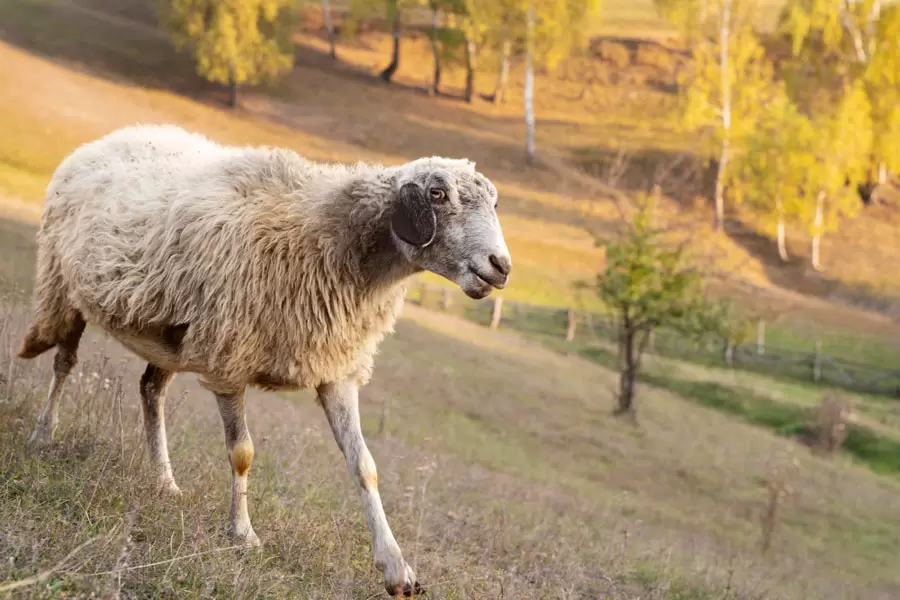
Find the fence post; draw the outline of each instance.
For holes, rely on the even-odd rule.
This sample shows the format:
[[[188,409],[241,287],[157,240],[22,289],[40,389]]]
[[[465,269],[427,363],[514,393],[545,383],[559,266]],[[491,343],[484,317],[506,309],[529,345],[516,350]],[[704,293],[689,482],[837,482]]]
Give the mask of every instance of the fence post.
[[[502,303],[503,299],[502,296],[496,296],[494,302],[493,311],[490,326],[491,329],[497,329],[499,325],[501,320],[502,310]]]
[[[451,303],[451,296],[449,288],[444,288],[443,290],[442,309],[445,311],[449,310]]]
[[[424,307],[425,303],[426,286],[425,282],[419,282],[419,288],[420,292],[419,297],[419,305]]]
[[[815,352],[813,366],[813,381],[817,383],[821,380],[822,374],[822,365],[821,344],[821,340],[817,339],[815,343]]]
[[[726,365],[733,368],[734,362],[734,345],[730,339],[726,339],[724,353],[724,357]]]
[[[568,318],[567,324],[566,341],[570,342],[573,341],[575,336],[577,325],[575,310],[571,306],[568,310],[567,318]]]
[[[757,333],[757,354],[761,355],[765,355],[765,348],[766,326],[765,322],[761,317],[758,322]]]

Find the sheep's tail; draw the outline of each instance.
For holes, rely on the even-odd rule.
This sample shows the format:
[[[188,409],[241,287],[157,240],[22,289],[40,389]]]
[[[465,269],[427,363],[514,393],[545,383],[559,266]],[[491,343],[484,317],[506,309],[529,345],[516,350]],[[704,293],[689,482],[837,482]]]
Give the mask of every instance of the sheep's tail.
[[[31,359],[40,355],[66,340],[70,333],[77,328],[83,316],[67,299],[67,292],[58,258],[52,251],[47,252],[43,246],[39,246],[35,290],[36,309],[34,319],[17,354],[18,358]]]

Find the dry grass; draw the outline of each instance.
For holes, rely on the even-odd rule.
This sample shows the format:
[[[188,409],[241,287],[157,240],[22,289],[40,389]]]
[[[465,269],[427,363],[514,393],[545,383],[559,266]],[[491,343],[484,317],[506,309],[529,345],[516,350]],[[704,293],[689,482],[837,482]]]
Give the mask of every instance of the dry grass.
[[[640,387],[641,428],[634,429],[611,417],[615,375],[589,361],[560,355],[510,333],[490,333],[476,325],[408,306],[396,334],[383,345],[373,382],[362,393],[364,426],[378,464],[388,516],[404,549],[439,598],[572,598],[576,597],[649,598],[810,598],[893,597],[900,589],[894,562],[900,537],[896,482],[842,460],[822,460],[792,443],[656,388]],[[229,549],[225,531],[229,486],[220,422],[213,400],[187,375],[176,380],[167,409],[174,471],[186,497],[175,503],[155,497],[147,468],[136,390],[142,364],[110,340],[90,331],[63,401],[58,446],[36,457],[25,454],[24,445],[47,386],[51,355],[29,363],[10,359],[26,324],[20,302],[31,286],[31,227],[6,222],[0,248],[18,250],[0,263],[3,280],[21,291],[0,308],[0,531],[0,581],[16,582],[45,573],[45,580],[17,591],[14,597],[85,596],[157,597],[370,598],[382,590],[369,556],[369,540],[359,502],[324,419],[309,393],[278,395],[253,392],[248,399],[249,419],[259,453],[251,475],[251,515],[265,546],[260,554],[242,555]],[[792,498],[782,506],[777,537],[768,557],[759,555],[759,524],[767,509],[769,467],[766,457],[792,450],[800,457]],[[764,377],[740,375],[749,378],[767,390]],[[70,552],[89,539],[93,542],[69,558]]]
[[[399,540],[431,584],[435,598],[562,598],[607,596],[614,598],[842,598],[867,590],[872,598],[894,595],[900,587],[893,568],[896,485],[853,467],[803,455],[801,472],[793,481],[798,497],[784,507],[782,531],[770,560],[757,555],[756,524],[766,507],[766,455],[785,450],[790,444],[652,390],[642,394],[643,427],[636,431],[607,416],[612,398],[601,392],[612,380],[611,374],[575,359],[564,359],[510,336],[493,336],[479,328],[412,309],[382,353],[377,378],[363,393],[365,426],[379,466],[387,510]],[[212,401],[188,376],[178,379],[167,408],[174,468],[186,496],[177,502],[156,498],[147,468],[136,390],[141,363],[95,333],[87,336],[80,365],[65,393],[57,446],[35,457],[23,450],[49,374],[49,355],[34,363],[10,362],[8,354],[25,326],[20,309],[5,309],[0,322],[1,366],[7,380],[0,394],[0,467],[4,484],[0,490],[0,579],[11,583],[62,564],[39,584],[19,591],[14,597],[100,596],[155,597],[369,598],[382,589],[369,560],[368,536],[357,498],[323,418],[309,397],[251,393],[248,411],[259,453],[251,475],[251,515],[265,545],[261,553],[244,555],[230,548],[224,533],[229,489],[219,421]],[[385,401],[391,404],[385,436],[374,435]],[[92,543],[67,559],[72,550],[90,539]]]
[[[855,464],[799,452],[793,495],[783,506],[770,556],[759,555],[759,523],[768,503],[768,458],[797,445],[657,387],[640,387],[641,429],[633,429],[610,417],[614,375],[591,362],[559,355],[511,334],[491,334],[472,324],[409,307],[396,335],[383,345],[373,383],[362,393],[365,427],[379,468],[388,515],[403,548],[439,598],[802,598],[895,598],[900,590],[895,558],[900,547],[898,484]],[[0,194],[35,202],[57,161],[77,144],[132,122],[178,122],[227,142],[284,144],[319,160],[399,160],[430,153],[472,156],[497,182],[504,197],[501,215],[518,271],[508,297],[563,305],[575,300],[569,282],[596,274],[599,255],[583,225],[603,231],[618,214],[605,184],[574,164],[573,157],[599,166],[623,147],[639,159],[627,174],[634,181],[682,143],[668,125],[673,98],[665,90],[665,61],[641,51],[627,73],[582,58],[539,80],[541,168],[524,168],[517,85],[508,104],[464,106],[453,98],[429,98],[419,91],[429,52],[422,38],[405,46],[399,86],[377,85],[369,72],[384,63],[387,40],[376,33],[339,50],[348,62],[335,66],[315,52],[322,40],[303,33],[295,72],[273,89],[248,91],[237,114],[220,109],[221,92],[199,81],[137,12],[106,0],[33,3],[9,0],[0,7]],[[24,327],[20,304],[32,281],[33,229],[0,220],[0,546],[0,581],[7,583],[44,574],[40,582],[15,591],[13,597],[148,597],[371,598],[382,589],[371,563],[362,511],[324,419],[308,395],[251,394],[248,413],[259,453],[251,475],[251,516],[265,546],[259,554],[233,553],[224,537],[229,476],[215,404],[187,377],[178,379],[168,408],[174,472],[186,496],[175,504],[152,495],[135,392],[141,365],[95,332],[87,336],[80,371],[65,394],[59,445],[37,457],[22,450],[47,385],[49,355],[32,364],[9,359]],[[765,288],[752,302],[803,308],[812,320],[889,333],[898,329],[884,320],[780,290],[771,281],[796,278],[802,267],[771,265],[757,246],[703,231],[711,247],[723,247],[724,261],[749,268],[743,277]],[[714,377],[727,393],[748,387],[805,404],[814,402],[806,389],[748,374],[731,375],[682,364],[684,377]],[[865,262],[893,267],[891,252],[864,255],[852,241],[825,242],[848,275]],[[872,402],[859,412],[894,433],[900,420],[892,406]],[[680,205],[672,202],[672,214],[703,215]],[[888,206],[881,209],[887,228],[895,217]],[[484,73],[479,89],[490,89],[492,75]],[[448,83],[457,87],[461,74],[449,72]]]

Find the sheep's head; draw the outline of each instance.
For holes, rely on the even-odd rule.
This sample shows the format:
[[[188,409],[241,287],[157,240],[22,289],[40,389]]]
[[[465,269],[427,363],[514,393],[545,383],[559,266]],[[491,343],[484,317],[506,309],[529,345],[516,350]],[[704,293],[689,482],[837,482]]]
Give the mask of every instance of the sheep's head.
[[[476,171],[474,163],[467,160],[435,158],[418,159],[397,169],[396,194],[391,221],[391,228],[396,242],[406,259],[418,267],[436,273],[458,284],[468,296],[478,299],[488,296],[493,288],[502,289],[507,283],[512,265],[496,211],[498,196],[496,188],[488,178]]]

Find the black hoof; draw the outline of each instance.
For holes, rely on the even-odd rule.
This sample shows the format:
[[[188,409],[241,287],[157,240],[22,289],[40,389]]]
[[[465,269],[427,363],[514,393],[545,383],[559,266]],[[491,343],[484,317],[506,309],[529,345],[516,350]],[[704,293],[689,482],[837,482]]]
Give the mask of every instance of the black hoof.
[[[387,588],[388,594],[393,597],[409,597],[419,595],[423,595],[427,593],[426,586],[417,581],[412,585],[405,583],[401,592],[398,585],[398,587],[394,589]]]
[[[404,587],[404,596],[409,597],[415,595],[422,595],[426,594],[426,588],[422,583],[421,585],[417,580],[413,586],[407,583]]]

